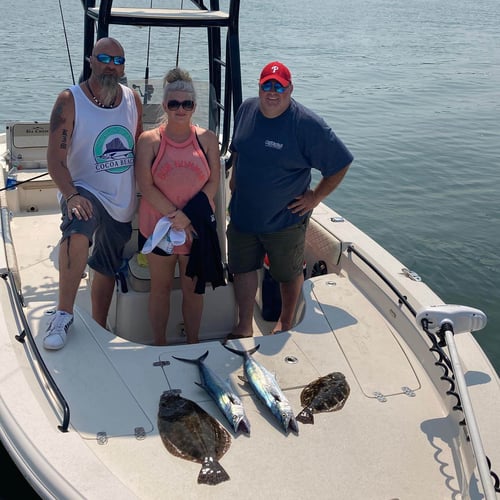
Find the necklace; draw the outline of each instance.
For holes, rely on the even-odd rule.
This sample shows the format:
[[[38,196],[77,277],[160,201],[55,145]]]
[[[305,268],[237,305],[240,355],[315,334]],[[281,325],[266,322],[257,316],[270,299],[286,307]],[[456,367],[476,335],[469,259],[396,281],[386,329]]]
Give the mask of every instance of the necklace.
[[[90,93],[93,100],[99,107],[107,109],[114,108],[116,98],[112,101],[110,105],[106,105],[101,102],[94,94],[91,88],[88,80],[86,80],[85,83],[87,88]]]

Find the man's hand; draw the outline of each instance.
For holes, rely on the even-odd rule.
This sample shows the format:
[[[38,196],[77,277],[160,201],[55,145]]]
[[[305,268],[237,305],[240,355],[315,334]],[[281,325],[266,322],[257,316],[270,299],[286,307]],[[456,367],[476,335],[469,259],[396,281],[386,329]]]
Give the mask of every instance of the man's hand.
[[[315,195],[312,190],[307,190],[303,195],[296,197],[294,201],[286,207],[291,210],[293,214],[297,213],[302,216],[310,212],[319,204],[320,200],[317,200]]]

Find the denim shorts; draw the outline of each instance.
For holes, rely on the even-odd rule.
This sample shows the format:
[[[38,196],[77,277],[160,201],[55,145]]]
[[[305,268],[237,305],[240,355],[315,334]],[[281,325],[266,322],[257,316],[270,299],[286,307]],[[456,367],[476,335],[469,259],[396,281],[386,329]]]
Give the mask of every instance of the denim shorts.
[[[302,222],[273,233],[245,233],[237,231],[230,222],[227,230],[228,246],[228,262],[230,272],[237,274],[253,271],[262,268],[265,254],[269,257],[271,275],[276,281],[285,283],[293,280],[303,272],[303,268],[305,244],[305,237],[309,219],[307,216]]]
[[[132,234],[132,227],[131,222],[119,222],[112,218],[99,200],[88,190],[78,187],[80,195],[91,201],[93,206],[93,216],[87,221],[74,217],[70,220],[67,213],[67,205],[65,200],[61,199],[62,222],[60,226],[62,233],[61,243],[75,234],[81,234],[87,237],[89,241],[89,247],[93,245],[93,250],[88,262],[90,267],[103,275],[114,276],[123,265],[123,251]]]

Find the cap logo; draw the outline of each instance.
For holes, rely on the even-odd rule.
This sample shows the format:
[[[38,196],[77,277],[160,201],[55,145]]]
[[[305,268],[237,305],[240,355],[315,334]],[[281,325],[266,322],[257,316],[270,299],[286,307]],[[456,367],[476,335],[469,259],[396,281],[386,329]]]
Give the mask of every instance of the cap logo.
[[[279,71],[279,66],[274,65],[271,69],[273,73],[277,73],[275,72]]]

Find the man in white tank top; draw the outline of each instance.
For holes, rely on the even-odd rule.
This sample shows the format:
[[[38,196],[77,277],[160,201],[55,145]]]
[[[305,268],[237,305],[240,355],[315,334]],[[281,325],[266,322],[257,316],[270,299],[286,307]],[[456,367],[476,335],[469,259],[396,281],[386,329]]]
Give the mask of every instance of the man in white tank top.
[[[68,330],[73,321],[73,308],[82,274],[87,263],[94,271],[91,294],[92,316],[101,326],[106,327],[107,316],[114,288],[115,275],[121,266],[123,249],[131,235],[131,222],[136,206],[136,192],[133,166],[136,140],[142,131],[142,107],[140,99],[133,91],[118,82],[124,74],[124,49],[116,39],[102,38],[96,42],[90,59],[91,75],[88,80],[63,91],[58,97],[52,110],[47,157],[49,173],[59,189],[59,198],[62,212],[61,237],[59,253],[59,298],[56,312],[47,329],[43,344],[46,349],[57,350],[65,345]],[[93,245],[92,256],[88,258],[89,245]]]

